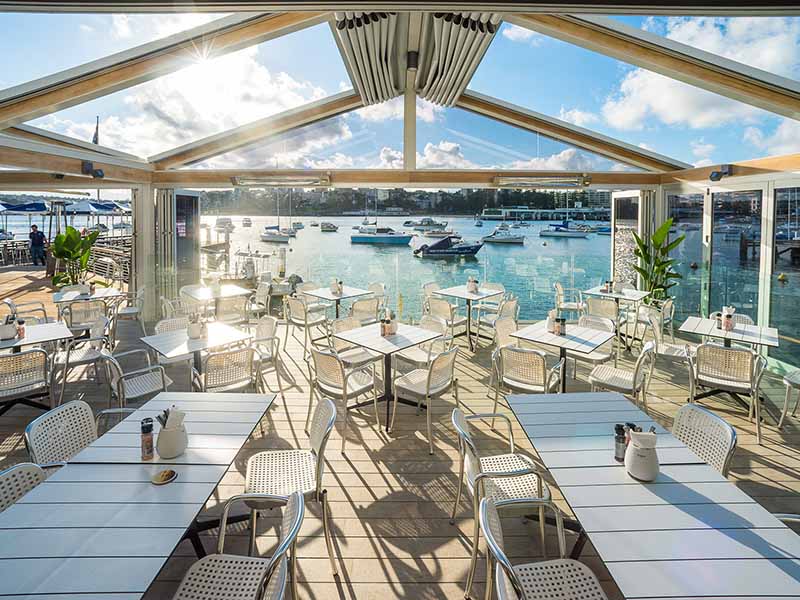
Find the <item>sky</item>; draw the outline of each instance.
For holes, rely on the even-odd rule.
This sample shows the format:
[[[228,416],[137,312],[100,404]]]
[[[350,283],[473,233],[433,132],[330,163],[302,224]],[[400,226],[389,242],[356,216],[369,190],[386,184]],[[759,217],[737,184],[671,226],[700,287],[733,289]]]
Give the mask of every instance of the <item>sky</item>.
[[[473,90],[552,116],[694,165],[707,165],[800,151],[800,123],[509,24],[502,25],[468,87]],[[215,59],[199,57],[195,65],[158,79],[31,121],[37,126],[91,141],[96,116],[100,116],[100,143],[144,157],[352,88],[328,25],[320,25]],[[4,56],[0,88],[6,88],[186,29],[223,15],[57,15],[0,13],[0,55]],[[417,99],[417,164],[419,168],[485,168],[611,170],[631,168],[591,153],[454,108],[444,108]],[[398,168],[402,166],[402,100],[396,99],[307,127],[275,142],[229,153],[191,167],[371,168]],[[794,80],[800,80],[800,18],[661,18],[623,17],[625,23]]]

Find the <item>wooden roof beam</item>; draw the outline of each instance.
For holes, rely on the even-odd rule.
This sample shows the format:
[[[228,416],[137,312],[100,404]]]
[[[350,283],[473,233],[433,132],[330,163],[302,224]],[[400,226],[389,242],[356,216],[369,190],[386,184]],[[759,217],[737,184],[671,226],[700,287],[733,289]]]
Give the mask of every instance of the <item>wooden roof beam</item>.
[[[11,136],[0,134],[0,165],[45,172],[91,178],[82,173],[82,161],[92,161],[94,169],[102,169],[105,177],[111,180],[138,183],[149,182],[153,168],[149,163],[104,155],[99,153],[68,148],[56,145],[21,139]]]
[[[146,159],[127,153],[61,134],[29,125],[20,124],[20,125],[3,130],[3,134],[10,135],[15,137],[37,141],[80,150],[87,150],[101,154],[134,160],[143,161]]]
[[[4,129],[165,75],[196,63],[198,59],[216,57],[284,35],[325,21],[327,14],[320,12],[271,13],[247,13],[231,16],[70,69],[17,86],[0,91],[0,129]]]
[[[351,90],[339,93],[311,103],[211,136],[149,158],[157,170],[173,169],[194,163],[235,150],[303,126],[345,113],[361,107],[362,103],[360,95]]]
[[[760,158],[732,163],[732,177],[763,176],[769,177],[779,173],[789,173],[800,174],[800,153]],[[717,185],[708,179],[711,172],[720,170],[720,164],[708,166],[698,167],[664,173],[660,176],[662,184],[667,184],[687,182],[704,182],[709,185]],[[726,177],[722,181],[722,185],[730,179]]]
[[[514,24],[597,52],[686,83],[771,112],[795,119],[800,119],[800,83],[692,47],[661,36],[628,26],[612,19],[594,16],[514,14],[507,15],[505,20]]]
[[[603,135],[558,119],[541,114],[476,92],[465,91],[456,103],[457,107],[524,129],[542,134],[552,138],[615,160],[651,171],[661,172],[687,168],[691,165],[659,154]]]

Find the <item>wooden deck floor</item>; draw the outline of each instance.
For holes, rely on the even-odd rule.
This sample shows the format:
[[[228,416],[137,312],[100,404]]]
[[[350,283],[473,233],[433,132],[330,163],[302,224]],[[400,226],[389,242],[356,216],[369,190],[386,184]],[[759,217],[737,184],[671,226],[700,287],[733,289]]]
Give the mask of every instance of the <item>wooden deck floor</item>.
[[[416,416],[413,409],[399,406],[395,430],[389,435],[379,429],[368,410],[351,414],[346,455],[339,453],[341,429],[339,422],[327,451],[325,482],[331,502],[340,578],[334,579],[330,573],[318,506],[309,505],[298,546],[301,597],[318,599],[461,598],[469,560],[469,538],[472,526],[470,505],[462,500],[455,526],[448,522],[455,495],[458,469],[456,438],[449,419],[454,403],[450,398],[433,406],[435,455],[428,456],[424,416]],[[800,418],[790,421],[782,433],[775,430],[772,419],[764,429],[764,446],[756,445],[754,428],[739,406],[716,396],[703,402],[735,426],[740,438],[730,477],[746,492],[772,512],[800,512],[800,427]],[[279,397],[226,476],[206,510],[216,512],[220,501],[242,491],[244,467],[250,454],[265,449],[303,447],[308,443],[303,426],[309,399],[307,373],[300,344],[290,337],[285,357],[286,399]],[[492,401],[486,397],[490,349],[482,347],[474,355],[466,349],[463,340],[457,366],[462,402],[469,411],[488,412]],[[659,367],[650,387],[649,413],[666,427],[687,396],[685,370]],[[39,413],[19,406],[0,418],[0,468],[27,459],[21,435],[25,425]],[[541,560],[542,552],[534,524],[508,518],[506,532],[513,561]],[[188,566],[195,560],[190,544],[183,542],[167,564],[146,598],[169,598]],[[76,376],[68,384],[66,399],[83,398],[99,409],[106,406],[106,387]],[[33,291],[47,288],[27,273],[0,274],[0,290],[6,295],[17,284]],[[600,578],[612,599],[620,594],[589,544],[581,558]],[[276,519],[260,519],[259,549],[267,555],[275,545]],[[772,415],[784,396],[780,380],[770,376],[763,383]],[[138,346],[136,327],[123,323],[119,330],[120,351]],[[246,552],[247,530],[231,528],[228,550]],[[182,366],[169,368],[176,392],[186,389],[187,374]],[[503,448],[505,436],[485,434],[479,440],[486,450]],[[585,380],[588,370],[579,367],[577,382],[569,380],[569,391],[589,390]],[[518,425],[514,433],[520,449],[535,454]],[[484,570],[481,560],[473,595],[482,598]],[[216,532],[211,530],[204,539],[208,550],[214,548]],[[552,559],[556,546],[552,530],[547,553]],[[554,496],[566,507],[554,487]]]

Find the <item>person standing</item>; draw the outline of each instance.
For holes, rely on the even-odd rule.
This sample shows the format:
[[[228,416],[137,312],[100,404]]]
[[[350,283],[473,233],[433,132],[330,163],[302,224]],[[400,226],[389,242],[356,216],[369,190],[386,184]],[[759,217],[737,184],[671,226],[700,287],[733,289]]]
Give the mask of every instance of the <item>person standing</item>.
[[[46,237],[43,232],[39,231],[37,225],[32,225],[30,235],[29,233],[30,245],[30,251],[32,259],[34,265],[37,265],[37,261],[41,261],[42,266],[46,265],[45,253]]]

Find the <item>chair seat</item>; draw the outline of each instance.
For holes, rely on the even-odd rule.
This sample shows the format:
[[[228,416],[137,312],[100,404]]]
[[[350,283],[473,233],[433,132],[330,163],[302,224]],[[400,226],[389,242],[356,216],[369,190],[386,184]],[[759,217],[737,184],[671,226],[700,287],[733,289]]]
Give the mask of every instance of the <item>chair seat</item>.
[[[427,394],[428,369],[415,369],[395,379],[395,388],[398,395],[402,397],[411,397],[415,399],[424,398]],[[432,396],[442,392],[449,388],[449,382],[444,385],[430,390],[430,395]]]
[[[287,570],[285,558],[279,562],[271,578],[266,591],[271,593],[261,596],[260,586],[262,577],[271,559],[265,558],[226,554],[212,554],[202,558],[190,566],[172,600],[206,600],[212,598],[280,598],[281,586],[285,586]]]
[[[131,378],[123,379],[123,385],[126,398],[129,399],[136,398],[162,391],[162,380],[160,371],[151,371]],[[167,388],[174,382],[165,375],[164,380]]]
[[[452,319],[446,319],[446,323],[448,326],[453,328],[465,325],[467,320],[465,316],[459,315],[454,315]]]
[[[332,306],[330,303],[324,302],[311,302],[306,305],[308,312],[318,312],[325,311]]]
[[[800,387],[800,369],[791,372],[784,376],[783,381],[784,384],[791,387]]]
[[[515,565],[513,569],[520,583],[526,598],[550,598],[554,600],[564,600],[568,598],[581,598],[587,600],[607,600],[607,596],[593,572],[585,565],[578,561],[570,559],[556,559],[547,561]]]
[[[558,387],[558,379],[553,379],[549,387],[545,384],[537,384],[529,382],[521,381],[507,375],[502,377],[502,384],[513,391],[525,393],[551,393],[556,391]]]
[[[344,350],[337,354],[347,368],[357,368],[379,360],[382,356],[379,354],[362,347],[355,347]]]
[[[561,302],[558,306],[558,310],[571,311],[582,311],[584,307],[583,303],[577,302]]]
[[[316,456],[309,450],[299,449],[260,452],[252,456],[248,462],[245,483],[245,493],[260,493],[287,496],[294,492],[305,494],[316,491]]]
[[[347,378],[347,397],[353,397],[362,394],[372,389],[375,384],[371,373],[363,371],[356,371]],[[316,382],[325,395],[334,398],[342,398],[342,389],[327,384],[321,381]]]
[[[634,392],[634,372],[606,365],[599,365],[592,370],[589,376],[589,383],[609,390],[623,392]]]
[[[397,360],[420,367],[426,367],[429,363],[429,358],[435,357],[435,354],[429,354],[429,352],[419,346],[413,346],[395,354]]]
[[[134,306],[127,306],[117,310],[117,316],[123,318],[137,317],[141,312],[138,307]]]
[[[499,317],[499,313],[489,313],[491,314],[480,315],[479,322],[490,327],[494,327],[495,323]]]
[[[307,320],[290,316],[290,322],[295,325],[301,327],[307,326],[312,327],[321,325],[325,323],[326,319],[325,315],[321,314],[313,314],[309,311]]]
[[[663,342],[658,345],[657,352],[658,356],[665,356],[678,359],[685,359],[695,354],[696,352],[696,346],[688,344],[679,344]]]
[[[720,389],[737,393],[748,394],[750,393],[750,386],[749,382],[739,381],[732,380],[728,378],[708,376],[704,374],[696,377],[696,383],[701,386],[708,388]]]
[[[69,361],[71,366],[94,363],[102,357],[106,356],[111,356],[110,352],[105,348],[97,349],[89,345],[85,345],[74,349],[69,353]],[[62,366],[66,364],[67,356],[67,351],[61,351],[56,353],[53,360],[55,365]]]
[[[37,381],[26,384],[14,386],[6,386],[0,387],[0,402],[9,399],[23,397],[37,393],[45,393],[48,389],[48,383],[45,381]]]
[[[495,502],[512,499],[538,497],[538,490],[539,476],[534,473],[516,477],[484,478],[484,485],[485,497],[491,498]],[[535,468],[533,461],[524,455],[511,453],[491,456],[479,457],[481,472],[509,472]],[[473,464],[466,464],[470,492],[474,491],[474,479],[477,475]],[[543,499],[549,500],[551,496],[548,486],[543,483]]]
[[[598,348],[587,354],[567,350],[566,354],[568,358],[596,364],[608,362],[613,359],[613,353],[604,351],[602,348]]]

